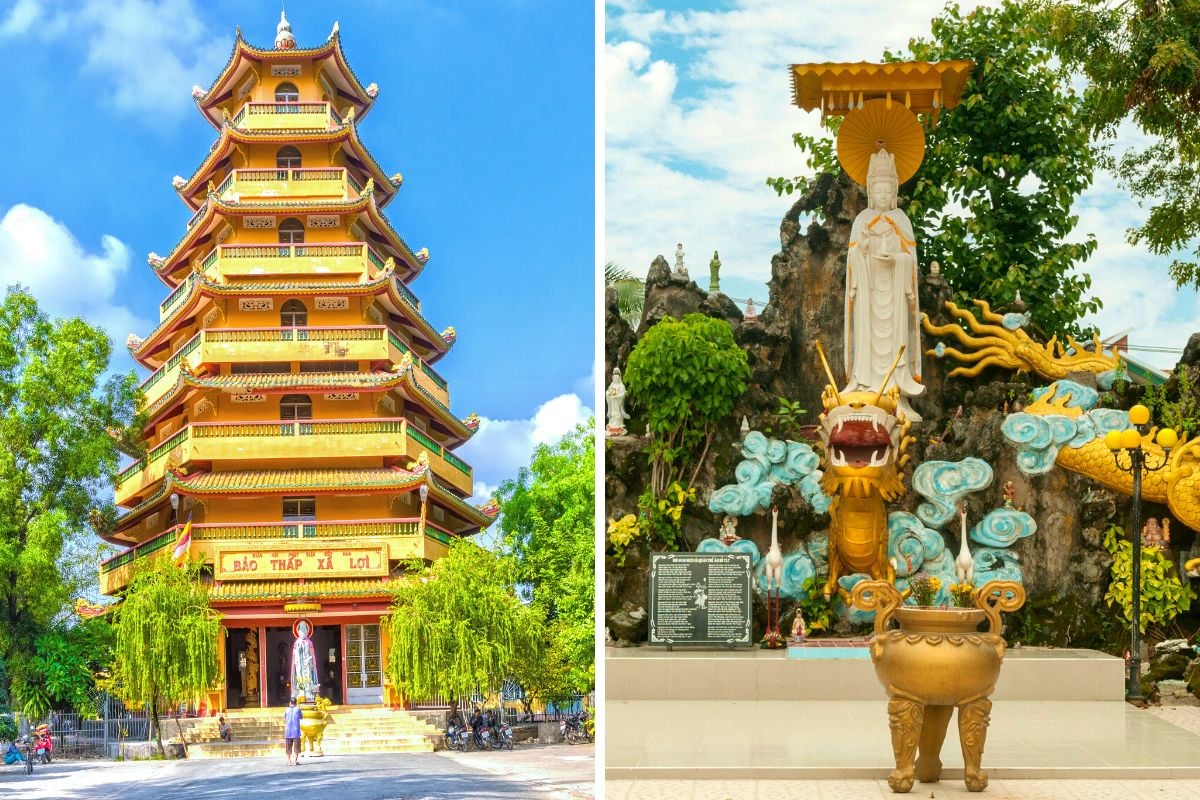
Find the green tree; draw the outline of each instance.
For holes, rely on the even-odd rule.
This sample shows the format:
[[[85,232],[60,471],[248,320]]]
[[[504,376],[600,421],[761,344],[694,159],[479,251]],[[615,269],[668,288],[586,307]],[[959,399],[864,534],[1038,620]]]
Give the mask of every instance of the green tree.
[[[1092,182],[1096,161],[1080,101],[1050,62],[1048,20],[1030,4],[1008,0],[997,8],[978,8],[965,15],[952,3],[931,23],[931,37],[911,39],[908,53],[884,53],[885,61],[971,59],[976,64],[963,89],[961,105],[940,115],[936,127],[926,118],[926,155],[916,175],[902,187],[924,264],[938,260],[962,307],[977,297],[999,308],[1012,302],[1019,289],[1035,323],[1047,335],[1083,335],[1078,319],[1101,308],[1100,300],[1087,297],[1091,277],[1078,268],[1096,249],[1094,236],[1082,242],[1070,241],[1078,219],[1071,211],[1073,202]],[[832,146],[806,137],[796,137],[797,144],[815,157],[809,160],[823,171],[837,172]],[[785,191],[798,180],[770,179],[777,191]]]
[[[4,654],[10,676],[26,674],[40,639],[80,588],[73,582],[70,551],[86,547],[88,511],[95,504],[94,493],[107,492],[107,481],[118,468],[118,451],[108,431],[123,431],[134,417],[136,379],[132,373],[104,380],[112,349],[105,333],[78,319],[52,320],[40,311],[34,298],[19,287],[10,289],[0,305],[0,653]],[[26,702],[19,694],[12,699],[19,708]],[[36,685],[24,679],[22,688]]]
[[[567,668],[565,682],[581,694],[594,687],[595,603],[594,599],[595,559],[594,419],[552,445],[538,445],[528,468],[521,468],[516,479],[500,485],[503,513],[500,523],[505,550],[515,559],[517,580],[530,588],[532,604],[546,621],[545,653],[548,659]],[[560,680],[552,676],[553,669],[547,666],[535,671],[550,678],[550,686]],[[517,679],[524,682],[526,676],[516,672]]]
[[[1187,258],[1176,257],[1168,270],[1178,286],[1200,287],[1200,247],[1195,243],[1200,233],[1200,3],[1195,0],[1146,0],[1114,3],[1110,0],[1043,0],[1042,5],[1052,22],[1053,45],[1065,68],[1079,70],[1089,79],[1085,96],[1088,128],[1096,135],[1113,137],[1119,123],[1130,117],[1150,139],[1148,146],[1117,153],[1106,151],[1104,163],[1115,171],[1121,184],[1141,203],[1151,206],[1145,223],[1127,232],[1130,243],[1145,245],[1157,255],[1171,255],[1191,245],[1192,251]]]
[[[428,566],[416,561],[410,568],[407,580],[396,588],[386,624],[392,641],[385,668],[390,681],[408,697],[422,701],[438,696],[456,698],[481,690],[497,689],[524,648],[535,646],[536,614],[518,600],[514,591],[516,570],[511,559],[481,548],[473,542],[454,540],[447,555]]]
[[[116,637],[112,691],[127,702],[150,705],[160,753],[164,755],[158,712],[186,702],[194,702],[220,679],[218,636],[224,635],[219,616],[211,607],[201,565],[190,561],[182,569],[163,556],[142,566],[132,580],[123,602],[115,611]]]
[[[65,706],[86,714],[95,713],[97,698],[95,676],[111,669],[115,634],[107,619],[93,618],[70,625],[60,621],[35,639],[33,655],[21,662],[12,679],[14,694],[21,699],[21,711],[32,719],[44,718],[51,708]]]
[[[746,353],[735,343],[729,323],[699,314],[688,314],[683,319],[665,318],[647,331],[630,353],[625,378],[634,406],[646,416],[653,437],[649,452],[652,468],[651,489],[659,497],[673,481],[683,483],[688,467],[695,467],[685,485],[692,484],[710,445],[716,425],[732,413],[734,403],[745,391],[750,373]]]

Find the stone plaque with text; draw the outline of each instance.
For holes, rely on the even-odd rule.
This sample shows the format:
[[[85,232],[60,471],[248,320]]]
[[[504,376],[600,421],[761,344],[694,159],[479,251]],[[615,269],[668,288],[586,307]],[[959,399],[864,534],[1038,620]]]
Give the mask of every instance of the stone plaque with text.
[[[752,583],[750,554],[742,552],[722,553],[651,553],[649,603],[650,607],[649,640],[650,644],[735,646],[751,644]]]

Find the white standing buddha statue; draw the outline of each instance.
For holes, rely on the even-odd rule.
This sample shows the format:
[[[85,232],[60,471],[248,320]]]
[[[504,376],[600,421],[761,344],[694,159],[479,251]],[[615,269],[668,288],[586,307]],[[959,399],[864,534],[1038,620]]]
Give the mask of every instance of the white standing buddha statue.
[[[911,421],[922,419],[908,404],[908,399],[922,394],[925,388],[920,382],[922,348],[920,344],[916,246],[911,223],[905,213],[897,208],[898,180],[894,156],[882,148],[871,156],[867,176],[868,207],[857,216],[852,226],[847,261],[844,338],[847,385],[845,391],[880,391],[899,349],[905,347],[904,356],[892,376],[901,393],[900,409]]]

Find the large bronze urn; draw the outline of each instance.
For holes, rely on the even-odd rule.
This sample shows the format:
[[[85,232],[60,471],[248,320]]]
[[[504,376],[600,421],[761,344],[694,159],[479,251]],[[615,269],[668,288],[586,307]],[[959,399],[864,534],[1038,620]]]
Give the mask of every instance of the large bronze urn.
[[[908,792],[916,779],[926,783],[939,780],[942,768],[940,753],[952,711],[957,706],[960,741],[965,765],[964,780],[969,791],[982,791],[989,781],[980,766],[990,716],[991,700],[1006,647],[1001,631],[1000,612],[1018,610],[1026,600],[1022,585],[1009,581],[991,581],[973,592],[974,608],[937,608],[904,606],[901,594],[887,581],[863,581],[856,585],[850,601],[859,609],[876,612],[874,635],[869,646],[876,673],[890,700],[888,710],[896,766],[887,780],[894,793]],[[987,631],[977,630],[986,619]],[[889,627],[894,619],[900,628]]]
[[[300,726],[302,736],[301,749],[307,744],[307,751],[310,756],[323,756],[323,735],[326,725],[332,721],[328,711],[331,704],[327,698],[318,697],[312,702],[304,702],[300,704],[302,715]]]

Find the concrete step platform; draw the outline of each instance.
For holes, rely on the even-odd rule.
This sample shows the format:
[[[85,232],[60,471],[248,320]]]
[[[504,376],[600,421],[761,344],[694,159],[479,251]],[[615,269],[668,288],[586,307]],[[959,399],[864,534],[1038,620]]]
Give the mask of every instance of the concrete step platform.
[[[833,657],[820,658],[820,651],[804,653],[806,657],[789,657],[784,650],[743,649],[718,651],[676,650],[670,653],[663,648],[608,648],[605,659],[607,700],[738,700],[751,701],[832,700],[871,701],[883,695],[870,659],[838,657],[840,648],[828,648]],[[1049,701],[1122,700],[1124,696],[1124,661],[1094,650],[1042,648],[1008,648],[993,700]]]
[[[284,748],[282,740],[276,741],[213,743],[189,745],[188,752],[189,759],[202,759],[277,756],[284,757]],[[335,746],[325,741],[323,749],[326,755],[339,755],[390,752],[433,752],[433,744],[424,740],[408,742],[399,742],[389,740],[380,742],[367,741],[355,746]],[[318,757],[305,754],[304,759]]]
[[[609,780],[884,779],[894,766],[886,699],[871,701],[610,701],[606,705],[606,775]],[[1200,708],[1174,709],[1179,717],[1190,716],[1194,730],[1156,710],[1138,708],[1121,701],[1041,701],[1013,700],[994,702],[983,755],[983,770],[996,779],[1200,779]],[[942,751],[943,780],[961,780],[963,764],[956,722],[952,719]]]

